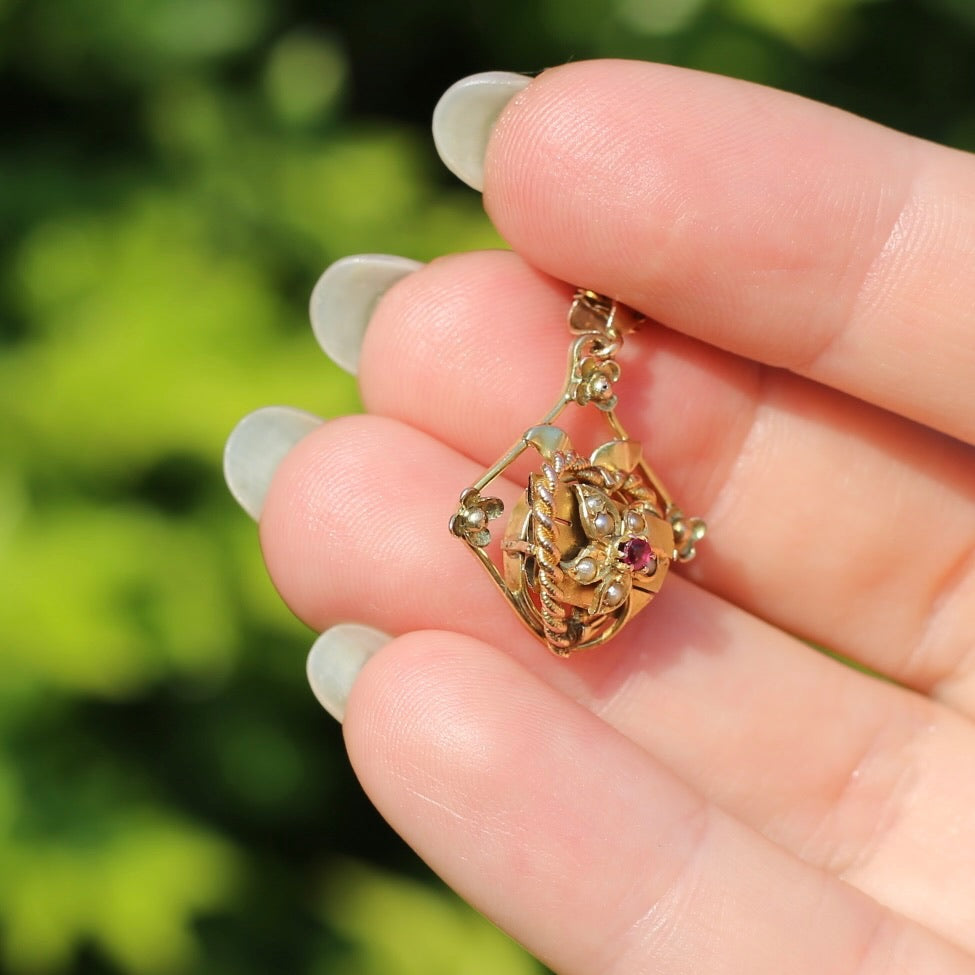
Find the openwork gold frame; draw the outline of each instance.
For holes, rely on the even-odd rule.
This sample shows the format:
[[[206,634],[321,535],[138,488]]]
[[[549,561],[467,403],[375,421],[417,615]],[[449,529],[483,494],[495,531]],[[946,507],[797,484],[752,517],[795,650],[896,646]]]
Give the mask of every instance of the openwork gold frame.
[[[567,374],[562,392],[552,409],[461,495],[459,507],[450,521],[450,532],[464,540],[525,624],[560,657],[606,642],[651,601],[661,587],[672,562],[692,560],[707,528],[701,519],[685,517],[643,456],[640,444],[629,437],[615,413],[620,366],[616,359],[626,333],[636,328],[640,320],[631,309],[594,292],[579,289],[572,302],[567,320],[573,339],[569,349]],[[493,539],[489,524],[504,512],[503,502],[482,492],[529,448],[538,452],[539,465],[510,515],[501,545],[501,565],[496,565],[486,549]],[[585,457],[576,452],[564,430],[551,424],[570,405],[601,410],[613,437]]]

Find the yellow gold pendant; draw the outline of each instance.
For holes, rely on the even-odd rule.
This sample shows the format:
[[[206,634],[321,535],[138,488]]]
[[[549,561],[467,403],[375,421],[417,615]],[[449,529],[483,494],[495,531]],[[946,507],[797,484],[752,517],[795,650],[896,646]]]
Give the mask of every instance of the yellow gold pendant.
[[[626,329],[638,321],[629,309],[591,291],[578,291],[569,312],[569,326],[574,335],[563,394],[538,426],[531,427],[501,459],[461,495],[460,506],[450,521],[450,532],[465,540],[524,623],[559,656],[607,642],[660,591],[672,561],[690,561],[707,529],[700,518],[684,518],[643,458],[640,444],[628,438],[616,415],[614,386],[621,372],[616,359]],[[486,487],[529,448],[538,453],[538,467],[510,515],[502,543],[502,565],[500,569],[485,551],[492,539],[489,523],[503,514],[501,499],[481,495]],[[585,457],[576,452],[564,431],[550,423],[570,404],[601,410],[614,437]]]

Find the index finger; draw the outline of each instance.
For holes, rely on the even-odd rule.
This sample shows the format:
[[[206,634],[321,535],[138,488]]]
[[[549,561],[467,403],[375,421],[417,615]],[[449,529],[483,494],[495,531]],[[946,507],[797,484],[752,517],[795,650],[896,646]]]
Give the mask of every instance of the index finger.
[[[500,231],[529,262],[560,279],[613,295],[679,331],[752,359],[794,371],[968,441],[975,442],[975,277],[975,161],[967,154],[925,142],[804,99],[743,82],[661,65],[615,61],[573,64],[543,73],[510,101],[492,130],[484,165],[485,206]]]

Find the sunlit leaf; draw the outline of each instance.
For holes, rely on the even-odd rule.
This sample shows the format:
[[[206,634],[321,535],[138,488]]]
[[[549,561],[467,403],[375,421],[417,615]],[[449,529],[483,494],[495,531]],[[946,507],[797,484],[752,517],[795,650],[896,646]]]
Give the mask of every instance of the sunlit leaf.
[[[344,862],[331,870],[322,906],[324,920],[353,942],[356,955],[334,975],[498,975],[539,975],[541,969],[536,961],[453,894],[353,862]]]

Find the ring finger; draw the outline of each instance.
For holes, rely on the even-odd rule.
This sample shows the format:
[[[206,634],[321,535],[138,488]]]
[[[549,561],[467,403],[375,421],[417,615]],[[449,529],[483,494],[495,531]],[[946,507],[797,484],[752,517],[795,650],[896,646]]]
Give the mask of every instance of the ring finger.
[[[553,658],[526,633],[460,543],[446,532],[446,514],[453,505],[456,484],[470,481],[477,465],[425,434],[386,418],[354,417],[324,425],[288,454],[273,481],[260,526],[271,576],[295,611],[317,629],[346,618],[354,605],[358,621],[395,633],[442,626],[503,646],[560,691],[582,703],[674,769],[696,789],[796,853],[843,876],[882,901],[967,944],[973,938],[966,914],[975,867],[959,850],[975,849],[975,840],[958,837],[958,808],[975,802],[975,783],[967,784],[966,761],[975,746],[970,725],[941,706],[838,665],[734,607],[680,579],[669,580],[663,597],[631,623],[609,647],[564,662]],[[519,488],[501,482],[498,492],[510,500]]]

